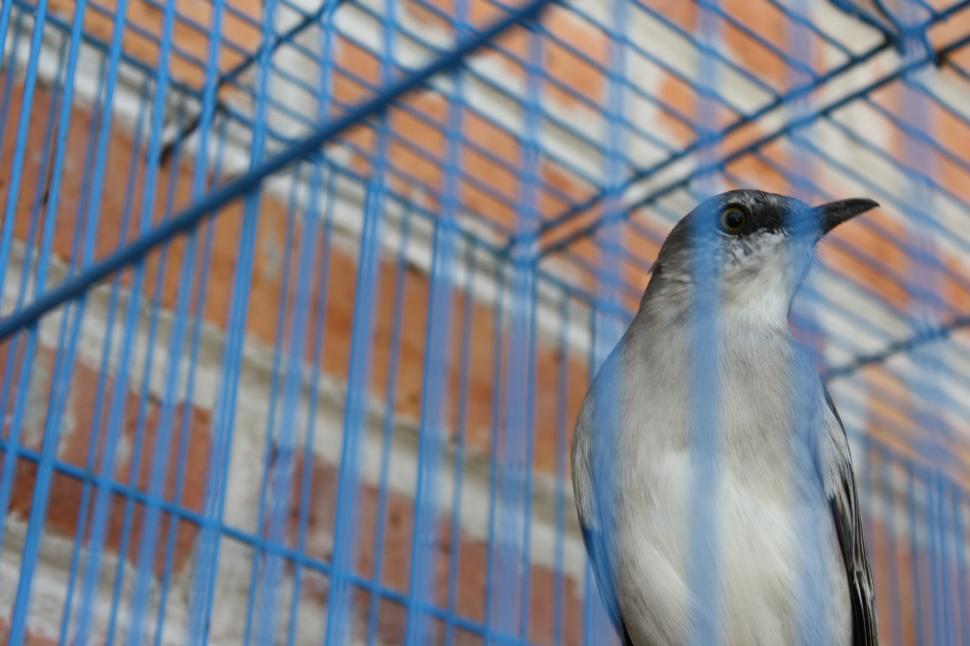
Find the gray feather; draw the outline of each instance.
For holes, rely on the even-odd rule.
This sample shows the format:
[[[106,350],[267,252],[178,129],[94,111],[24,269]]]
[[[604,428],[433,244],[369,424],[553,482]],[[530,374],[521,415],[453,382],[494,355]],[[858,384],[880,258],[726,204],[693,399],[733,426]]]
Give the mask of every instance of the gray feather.
[[[878,644],[873,586],[865,541],[848,443],[843,424],[827,389],[824,394],[828,406],[838,424],[838,432],[834,433],[831,439],[834,449],[837,481],[826,487],[829,492],[829,501],[845,567],[852,611],[853,637],[853,646],[874,646]]]

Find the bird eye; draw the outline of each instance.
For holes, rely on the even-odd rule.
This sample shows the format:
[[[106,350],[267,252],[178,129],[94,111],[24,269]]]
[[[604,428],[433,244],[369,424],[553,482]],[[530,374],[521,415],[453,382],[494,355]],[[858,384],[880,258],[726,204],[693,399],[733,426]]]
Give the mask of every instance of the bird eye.
[[[723,231],[730,234],[734,234],[740,231],[745,222],[746,214],[741,208],[732,206],[725,209],[721,214],[720,225]]]

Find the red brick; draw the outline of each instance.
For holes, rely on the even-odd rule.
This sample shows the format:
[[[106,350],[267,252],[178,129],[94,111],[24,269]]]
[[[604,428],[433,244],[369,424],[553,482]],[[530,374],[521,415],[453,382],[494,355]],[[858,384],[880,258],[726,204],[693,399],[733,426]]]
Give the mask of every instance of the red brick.
[[[386,588],[404,593],[409,590],[414,516],[414,502],[400,493],[388,492],[381,581]],[[328,561],[331,557],[330,546],[334,522],[337,468],[314,458],[311,488],[313,498],[308,507],[307,552],[310,556]],[[486,542],[460,532],[456,613],[478,623],[484,620],[488,554]],[[372,485],[362,485],[358,502],[358,523],[355,544],[358,575],[373,578],[377,547],[374,536],[379,491]],[[538,643],[552,643],[554,575],[547,567],[534,566],[532,570],[531,635]],[[438,607],[447,607],[449,560],[457,546],[451,544],[450,515],[442,515],[439,520],[435,552],[429,564],[433,572]],[[378,605],[380,634],[392,642],[397,640],[406,627],[407,610],[394,603],[383,601]],[[581,634],[582,601],[575,582],[567,581],[565,592],[566,628],[567,644],[579,643]],[[305,463],[301,452],[294,456],[295,467],[286,543],[292,544],[297,533],[300,509],[298,493]],[[304,587],[303,595],[305,600],[325,606],[329,587],[322,578],[314,584]],[[370,598],[367,594],[357,593],[355,607],[359,617],[365,620]]]
[[[747,188],[756,187],[760,189],[783,194],[792,194],[795,190],[788,178],[780,172],[777,168],[786,168],[788,164],[788,155],[783,151],[777,148],[761,151],[767,159],[763,159],[750,155],[746,155],[728,164],[727,168],[729,173],[736,175],[739,179],[737,186]]]
[[[66,431],[66,420],[61,425],[58,458],[60,462],[87,469],[89,451],[95,428],[100,436],[94,469],[99,474],[104,455],[108,412],[115,388],[114,379],[107,378],[106,396],[103,403],[104,417],[97,426],[93,420],[98,374],[83,363],[77,363],[72,381],[72,392],[69,398],[75,429]],[[189,418],[187,464],[183,497],[180,506],[196,512],[201,511],[209,453],[209,414],[196,408]],[[69,538],[74,537],[79,519],[84,483],[72,476],[55,471],[51,486],[46,526],[47,530]],[[134,446],[139,400],[137,392],[127,391],[126,396],[126,410],[121,434],[130,450],[127,455],[117,461],[111,477],[128,485],[134,457]],[[138,491],[148,492],[152,461],[151,454],[159,428],[160,405],[156,399],[149,399],[143,432],[143,453],[135,485]],[[26,515],[32,504],[37,472],[36,463],[20,460],[12,497],[11,512]],[[106,543],[107,549],[118,552],[122,536],[125,499],[114,493],[110,498],[111,504]],[[177,405],[175,411],[168,469],[163,495],[168,501],[174,497],[177,447],[182,428],[183,408]],[[176,571],[190,558],[197,529],[192,523],[181,522],[176,537],[174,560]],[[138,503],[134,508],[132,537],[125,558],[135,563],[144,517],[144,507]],[[166,532],[172,517],[166,513],[161,515],[160,532]],[[164,562],[163,550],[159,548],[154,566],[159,570]]]
[[[856,277],[862,282],[871,286],[893,307],[905,310],[911,300],[905,286],[900,284],[894,276],[881,271],[878,267],[860,260],[860,256],[865,257],[878,258],[885,266],[901,268],[909,265],[910,261],[904,250],[899,247],[898,240],[909,239],[904,227],[898,220],[883,218],[881,222],[883,229],[888,231],[891,238],[885,236],[872,227],[861,221],[849,222],[841,227],[837,234],[843,238],[851,248],[859,250],[862,254],[852,253],[835,245],[822,245],[820,254],[828,262],[841,271]]]
[[[935,102],[929,105],[929,115],[935,140],[943,145],[956,157],[965,161],[966,150],[970,150],[970,126],[949,112],[940,108]],[[948,190],[966,200],[970,200],[970,174],[964,169],[951,162],[944,160],[942,155],[937,154],[935,171],[932,175]]]
[[[28,627],[25,633],[23,646],[53,646],[58,643],[56,639],[51,638],[40,635],[37,631],[32,630]],[[0,618],[0,642],[6,643],[9,638],[9,633],[10,627],[8,622],[5,618]]]
[[[790,74],[789,67],[781,57],[756,39],[727,21],[718,19],[721,23],[722,37],[737,59],[739,59],[744,69],[751,71],[754,76],[762,79],[776,87],[787,85]],[[790,48],[790,34],[787,28],[789,22],[779,10],[766,3],[755,4],[744,0],[726,0],[723,5],[724,12],[735,18],[762,39],[784,52]]]
[[[196,86],[204,82],[204,69],[187,57],[207,61],[212,17],[212,5],[188,0],[176,0],[176,19],[171,42],[185,55],[173,50],[171,63],[172,77]],[[157,42],[162,33],[163,11],[145,0],[130,0],[127,4],[125,17],[128,24],[124,37],[124,50],[150,66],[158,65],[159,48]],[[242,60],[245,55],[225,45],[230,38],[235,45],[245,47],[250,43],[255,51],[261,32],[246,21],[229,12],[224,11],[219,65],[222,70],[229,69]],[[85,32],[107,42],[112,39],[115,1],[107,0],[100,4],[109,14],[87,8],[84,24]],[[262,16],[261,0],[232,0],[230,4],[238,11],[256,20]],[[68,20],[73,19],[75,4],[73,0],[52,0],[49,11]],[[202,25],[202,30],[191,26],[189,21]],[[132,26],[137,26],[142,33],[138,33]]]

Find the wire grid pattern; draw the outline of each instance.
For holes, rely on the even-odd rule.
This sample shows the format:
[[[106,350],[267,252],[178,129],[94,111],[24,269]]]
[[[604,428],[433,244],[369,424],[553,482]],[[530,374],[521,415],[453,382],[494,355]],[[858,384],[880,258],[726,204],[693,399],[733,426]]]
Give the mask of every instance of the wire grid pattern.
[[[759,3],[779,30],[770,34],[727,3],[696,1],[691,20],[662,3],[432,2],[211,3],[201,9],[173,2],[55,3],[11,0],[0,11],[3,52],[0,150],[9,170],[0,253],[4,346],[1,506],[6,512],[29,487],[9,620],[13,642],[26,635],[60,481],[81,483],[57,625],[61,641],[102,630],[106,639],[204,642],[209,636],[227,561],[246,571],[243,640],[344,643],[352,630],[369,642],[386,639],[387,603],[406,613],[400,641],[597,642],[608,629],[588,572],[576,571],[575,530],[566,468],[574,389],[582,390],[633,314],[662,235],[694,203],[719,187],[756,184],[819,201],[857,192],[881,201],[885,215],[856,225],[903,253],[889,258],[836,237],[794,312],[794,325],[817,353],[854,442],[887,642],[957,643],[970,638],[966,532],[968,453],[966,294],[967,194],[945,178],[968,179],[968,152],[933,126],[941,118],[967,129],[969,2],[911,3],[912,32],[931,42],[930,51],[881,31],[871,7],[854,16],[798,1]],[[395,461],[408,431],[415,462],[406,577],[388,584]],[[76,459],[63,454],[84,361],[93,365],[89,439]],[[258,301],[260,246],[270,219],[283,239],[276,299]],[[472,556],[461,553],[465,525],[481,515],[483,594],[472,603],[463,598]],[[353,284],[349,337],[335,342],[330,300]],[[301,610],[313,585],[325,588],[327,618],[314,638]],[[257,465],[233,462],[245,424],[261,427]],[[193,406],[212,411],[209,444],[193,462]],[[409,416],[398,404],[408,360],[419,364],[418,401]],[[320,490],[311,466],[317,451],[333,449],[332,485]],[[214,255],[222,236],[234,237],[232,272],[214,278]],[[247,408],[247,376],[265,374],[267,409]],[[310,544],[314,509],[328,508],[328,549]],[[405,330],[418,313],[425,339],[409,360]],[[276,310],[262,336],[249,319],[258,306]],[[119,132],[130,138],[131,154],[120,166],[111,147]],[[576,69],[605,80],[600,93],[576,85]],[[354,275],[341,274],[334,256],[352,246]],[[102,204],[119,200],[120,221],[100,224]],[[232,499],[246,479],[258,479],[256,500]],[[191,599],[173,628],[172,589]],[[475,412],[474,387],[488,379],[487,410]],[[423,314],[409,309],[409,287],[426,291]],[[542,593],[535,562],[550,571],[552,595]],[[737,54],[739,46],[770,62],[766,69]],[[201,472],[201,496],[189,500],[193,471]],[[178,563],[185,532],[190,531],[191,556]],[[256,518],[238,516],[233,504],[250,504]],[[253,338],[272,349],[253,360]],[[653,80],[661,75],[677,90],[664,93]],[[88,108],[87,123],[73,116],[77,103]],[[539,518],[553,531],[541,543]],[[920,404],[906,404],[898,383]],[[886,297],[891,284],[907,298]],[[536,608],[551,615],[540,627]]]

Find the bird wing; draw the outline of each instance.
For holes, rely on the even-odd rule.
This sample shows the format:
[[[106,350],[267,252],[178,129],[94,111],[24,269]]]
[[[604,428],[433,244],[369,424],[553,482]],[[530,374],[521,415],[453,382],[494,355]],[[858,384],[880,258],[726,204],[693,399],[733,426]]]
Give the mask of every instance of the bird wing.
[[[585,522],[581,515],[580,522],[584,541],[592,566],[599,591],[608,615],[615,627],[621,639],[623,646],[633,646],[632,640],[624,623],[617,600],[615,590],[616,590],[606,550],[606,545],[601,532]]]
[[[614,418],[616,406],[603,406],[602,398],[615,392],[603,384],[611,379],[615,349],[595,379],[578,417],[572,446],[572,472],[576,506],[585,546],[604,607],[624,646],[634,646],[620,611],[607,538],[611,515],[603,507],[601,498],[610,498],[610,492],[602,491],[603,482],[597,482],[597,475],[601,479],[611,473],[609,460],[604,457],[604,450],[609,456],[609,447],[603,433],[603,429],[615,428],[618,420]],[[597,420],[596,428],[593,427],[593,419]]]
[[[878,641],[873,587],[851,459],[848,442],[844,426],[829,393],[824,390],[826,401],[836,423],[829,425],[830,445],[834,464],[829,463],[822,475],[842,554],[848,581],[851,605],[853,646],[876,646]]]

